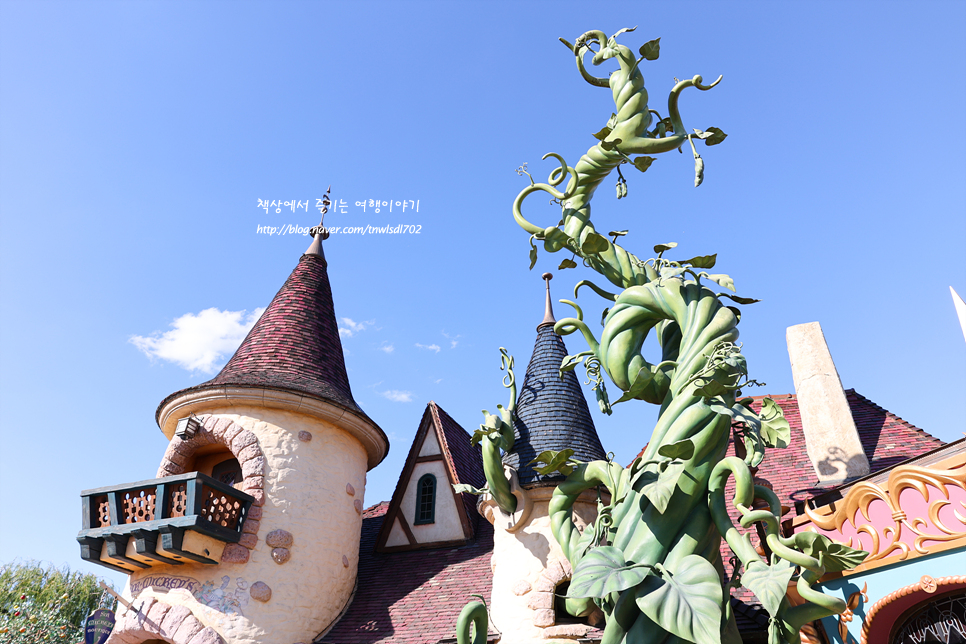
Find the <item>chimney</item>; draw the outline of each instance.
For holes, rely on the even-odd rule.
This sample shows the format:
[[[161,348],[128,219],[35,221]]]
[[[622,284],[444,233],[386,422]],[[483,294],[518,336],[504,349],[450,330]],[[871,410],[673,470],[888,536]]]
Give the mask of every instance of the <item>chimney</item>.
[[[789,327],[786,338],[807,452],[820,482],[827,483],[863,476],[870,472],[870,466],[862,445],[840,380],[819,323],[813,322]]]

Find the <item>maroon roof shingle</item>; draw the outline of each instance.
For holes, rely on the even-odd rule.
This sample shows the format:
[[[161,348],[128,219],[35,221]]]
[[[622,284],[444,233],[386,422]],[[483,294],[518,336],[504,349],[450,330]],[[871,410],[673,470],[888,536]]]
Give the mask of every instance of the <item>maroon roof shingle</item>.
[[[464,546],[383,554],[375,552],[376,540],[389,503],[383,502],[364,511],[360,551],[358,587],[352,603],[334,628],[318,641],[324,644],[370,644],[379,643],[434,644],[442,639],[455,637],[456,620],[463,607],[474,599],[471,595],[481,595],[490,600],[492,575],[490,565],[493,543],[493,527],[487,522],[482,520],[474,538]]]
[[[344,359],[324,257],[316,254],[304,254],[287,280],[230,360],[216,377],[204,383],[175,392],[163,400],[157,409],[157,418],[166,402],[185,393],[226,386],[276,389],[301,394],[334,404],[364,418],[374,427],[379,428],[358,406],[353,399],[345,367]]]

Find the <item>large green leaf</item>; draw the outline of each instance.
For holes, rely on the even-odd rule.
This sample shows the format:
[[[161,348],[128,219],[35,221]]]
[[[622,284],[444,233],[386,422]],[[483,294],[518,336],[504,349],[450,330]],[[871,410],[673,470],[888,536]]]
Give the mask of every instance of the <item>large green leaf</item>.
[[[728,135],[719,128],[715,127],[709,127],[706,132],[712,135],[706,139],[706,145],[711,146],[719,144],[724,141],[724,140]]]
[[[662,253],[667,250],[674,248],[678,245],[676,242],[666,242],[668,243],[660,244],[654,246],[654,253]]]
[[[760,561],[750,563],[741,577],[741,584],[753,592],[771,616],[776,616],[786,595],[788,584],[795,571],[795,567],[789,562],[785,560],[780,560],[775,565],[769,566]]]
[[[622,139],[618,138],[611,141],[601,141],[599,144],[600,147],[605,150],[610,151],[614,150],[618,144],[622,143]]]
[[[697,256],[681,262],[683,264],[689,264],[695,268],[708,269],[713,267],[716,262],[716,254],[705,256]]]
[[[674,459],[688,460],[694,455],[694,442],[690,439],[684,439],[677,442],[661,446],[658,451],[659,455]]]
[[[597,233],[590,233],[583,242],[581,246],[581,251],[585,254],[597,254],[607,249],[610,244],[609,243],[606,238]]]
[[[660,576],[653,574],[646,577],[637,592],[636,602],[645,615],[661,627],[684,640],[701,644],[720,644],[720,636],[723,596],[720,578],[713,565],[699,555],[687,555],[679,561],[673,570],[661,567]]]
[[[571,259],[567,258],[568,259],[564,259],[558,267],[558,270],[562,270],[570,268],[576,268],[577,266],[576,262]]]
[[[634,159],[633,164],[635,168],[642,172],[646,172],[649,167],[657,158],[646,156],[639,156]]]
[[[663,514],[666,510],[670,500],[677,488],[677,483],[684,470],[685,464],[681,462],[672,462],[659,474],[652,472],[646,472],[641,478],[651,481],[642,486],[641,491],[658,511]]]
[[[530,266],[530,270],[532,270],[537,262],[537,248],[533,243],[531,238],[530,244],[531,248],[529,252]]]
[[[466,484],[453,484],[454,491],[458,494],[466,492],[475,495],[481,495],[489,492],[486,486],[482,489],[475,488],[474,486]]]
[[[651,61],[659,59],[660,47],[660,38],[657,38],[646,43],[640,47],[639,52],[645,59]]]
[[[573,371],[577,365],[593,352],[589,351],[585,351],[577,354],[565,356],[558,370],[559,376],[563,379],[563,374],[568,371]]]
[[[684,273],[686,269],[683,267],[667,266],[661,269],[660,274],[661,279],[670,279],[679,276]]]
[[[540,475],[548,475],[558,471],[563,475],[568,476],[573,472],[574,468],[568,461],[574,454],[574,449],[566,449],[561,451],[555,451],[549,450],[545,451],[540,454],[528,464],[533,465],[537,463],[546,463],[544,467],[535,469]]]
[[[762,438],[767,446],[777,448],[784,448],[788,446],[790,439],[790,428],[788,422],[784,417],[781,408],[770,398],[764,398],[762,402],[762,407],[759,415],[761,419],[761,430]]]
[[[710,274],[706,276],[711,280],[717,283],[721,286],[730,290],[734,293],[736,291],[733,279],[729,276],[725,274]]]
[[[828,572],[838,572],[852,569],[859,565],[871,554],[862,550],[857,550],[836,542],[833,542],[828,545],[826,550],[819,558],[827,573]]]
[[[726,293],[722,293],[717,295],[721,296],[726,297],[740,304],[751,304],[756,303],[762,300],[752,298],[748,298],[734,295]]]
[[[632,565],[628,565],[621,550],[612,546],[602,546],[592,550],[579,561],[572,576],[567,597],[578,598],[587,597],[601,599],[612,593],[624,591],[641,583],[650,572],[647,567]]]
[[[612,129],[609,127],[604,127],[598,132],[593,135],[596,139],[603,141],[611,133]]]

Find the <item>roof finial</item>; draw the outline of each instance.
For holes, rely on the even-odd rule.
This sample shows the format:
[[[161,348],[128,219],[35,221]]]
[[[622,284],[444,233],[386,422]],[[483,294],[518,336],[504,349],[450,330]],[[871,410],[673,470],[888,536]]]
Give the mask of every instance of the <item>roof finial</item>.
[[[547,272],[542,275],[542,277],[546,282],[546,296],[545,313],[544,318],[538,327],[539,328],[547,324],[554,325],[556,322],[552,309],[552,302],[550,292],[550,281],[553,277],[552,273]]]
[[[328,238],[329,234],[323,226],[324,221],[324,217],[328,210],[328,207],[331,203],[329,196],[331,191],[331,184],[322,199],[321,219],[319,225],[311,230],[314,238],[309,247],[304,254],[309,255],[313,255],[324,256],[322,250],[322,241]]]

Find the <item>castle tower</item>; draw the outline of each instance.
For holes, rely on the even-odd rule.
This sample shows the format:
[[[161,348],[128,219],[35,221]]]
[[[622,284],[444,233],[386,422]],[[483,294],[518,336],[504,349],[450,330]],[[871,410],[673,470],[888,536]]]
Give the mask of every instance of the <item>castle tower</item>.
[[[537,337],[518,400],[514,428],[515,442],[512,450],[504,456],[504,464],[515,471],[519,486],[517,511],[512,515],[505,515],[492,499],[481,502],[481,512],[494,525],[493,584],[491,611],[493,626],[501,631],[503,640],[514,644],[543,642],[549,639],[579,639],[589,630],[588,621],[569,618],[555,604],[555,593],[561,594],[572,573],[569,563],[551,532],[548,505],[555,486],[566,477],[559,475],[541,476],[529,463],[544,450],[575,449],[574,458],[581,461],[604,460],[605,455],[577,377],[572,370],[559,376],[559,367],[568,353],[562,338],[554,332],[554,319],[549,287],[550,273],[543,276],[547,282],[544,318],[537,327]],[[585,524],[596,519],[596,495],[586,492],[574,505],[577,524]]]
[[[351,598],[355,583],[367,471],[383,460],[389,448],[387,436],[356,404],[349,387],[319,232],[284,285],[223,370],[211,381],[170,394],[159,406],[155,418],[170,443],[159,468],[157,481],[177,480],[194,471],[246,493],[250,502],[239,534],[226,543],[178,526],[178,519],[170,517],[150,555],[166,560],[134,568],[124,593],[138,610],[121,611],[110,643],[174,642],[178,644],[291,644],[310,641],[336,620]],[[218,520],[219,501],[244,514],[246,508],[205,478],[209,498],[199,501],[189,493],[181,511],[187,516],[195,503],[203,518]],[[170,492],[158,492],[157,517],[178,514],[160,499]],[[129,558],[137,562],[137,548],[128,543]],[[110,562],[126,568],[122,558]]]

